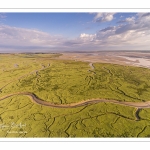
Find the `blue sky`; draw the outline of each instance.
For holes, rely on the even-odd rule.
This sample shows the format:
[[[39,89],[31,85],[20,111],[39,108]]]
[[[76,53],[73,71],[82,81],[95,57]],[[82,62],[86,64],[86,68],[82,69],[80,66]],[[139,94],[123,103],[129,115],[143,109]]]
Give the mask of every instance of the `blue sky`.
[[[150,50],[150,23],[150,13],[104,13],[99,13],[0,13],[0,51],[13,51],[26,51],[30,52],[35,51],[74,51],[72,50],[81,51],[107,50]]]
[[[66,37],[73,38],[71,37],[79,36],[81,32],[85,32],[84,31],[90,34],[94,33],[95,31],[100,29],[101,28],[105,27],[107,23],[99,24],[93,22],[93,18],[94,16],[93,14],[85,13],[7,13],[7,18],[4,22],[4,24],[11,26],[23,28],[34,29],[40,30],[44,32],[46,32],[50,34],[62,35]]]

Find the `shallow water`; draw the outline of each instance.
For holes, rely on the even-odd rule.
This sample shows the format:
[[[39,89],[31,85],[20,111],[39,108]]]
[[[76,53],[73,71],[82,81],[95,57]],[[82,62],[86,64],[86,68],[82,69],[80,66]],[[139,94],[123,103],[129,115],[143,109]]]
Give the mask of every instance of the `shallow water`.
[[[137,66],[142,66],[143,67],[150,68],[150,59],[140,58],[135,58],[131,57],[133,58],[124,56],[118,56],[124,58],[133,62],[130,63],[133,64]],[[128,64],[131,62],[127,62]],[[137,63],[137,61],[138,61],[138,62]]]

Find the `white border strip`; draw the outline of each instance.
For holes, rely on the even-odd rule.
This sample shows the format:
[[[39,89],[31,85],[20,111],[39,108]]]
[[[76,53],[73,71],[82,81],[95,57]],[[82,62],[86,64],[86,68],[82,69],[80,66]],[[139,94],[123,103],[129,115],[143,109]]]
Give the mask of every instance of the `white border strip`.
[[[2,138],[1,137],[0,142],[150,142],[150,139],[148,138]]]
[[[40,13],[48,12],[46,13],[51,12],[77,12],[75,13],[84,12],[88,12],[86,13],[93,12],[123,12],[127,13],[132,12],[150,12],[150,8],[144,9],[140,8],[142,9],[126,9],[122,8],[116,9],[106,9],[102,8],[104,9],[99,8],[93,9],[94,8],[88,9],[65,9],[61,8],[55,9],[48,8],[32,9],[28,8],[30,9],[23,8],[15,9],[1,9],[0,7],[0,12],[25,12],[29,13],[30,12],[42,12]]]
[[[55,8],[143,8],[141,7],[146,8],[149,6],[149,0],[128,0],[102,0],[104,1],[96,0],[52,0],[54,1],[46,0],[10,0],[3,0],[5,1],[1,1],[0,8],[20,8],[48,8],[46,7]]]

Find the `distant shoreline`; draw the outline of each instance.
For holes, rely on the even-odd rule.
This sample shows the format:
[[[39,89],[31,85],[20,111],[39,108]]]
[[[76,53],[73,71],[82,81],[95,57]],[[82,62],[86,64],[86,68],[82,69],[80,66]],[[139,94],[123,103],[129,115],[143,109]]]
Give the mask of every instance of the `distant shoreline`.
[[[51,54],[66,53],[93,53],[108,52],[133,52],[138,53],[136,52],[145,53],[150,53],[150,50],[102,50],[96,51],[98,50],[90,51],[65,51],[59,50],[57,51],[51,51],[39,52],[37,51],[33,52],[23,51],[25,52],[16,51],[12,52],[11,50],[11,52],[7,51],[9,52],[4,51],[0,52],[0,54]]]

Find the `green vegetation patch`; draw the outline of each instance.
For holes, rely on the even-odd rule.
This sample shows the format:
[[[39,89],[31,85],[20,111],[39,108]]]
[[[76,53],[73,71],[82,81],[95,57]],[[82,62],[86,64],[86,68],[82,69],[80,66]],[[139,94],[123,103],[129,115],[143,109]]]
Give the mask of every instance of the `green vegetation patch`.
[[[136,102],[143,102],[150,101],[150,70],[145,68],[126,66],[111,64],[97,63],[93,63],[94,69],[92,69],[88,62],[65,60],[60,60],[56,59],[62,54],[0,54],[0,97],[1,97],[18,92],[30,92],[35,94],[35,95],[43,100],[56,104],[67,104],[74,103],[91,99],[101,99]],[[137,120],[136,115],[137,108],[109,103],[105,103],[91,104],[75,108],[53,108],[36,104],[28,97],[24,95],[15,95],[0,101],[0,136],[3,137],[150,137],[150,121],[149,116],[150,112],[150,108],[139,110],[139,116],[140,120]]]

